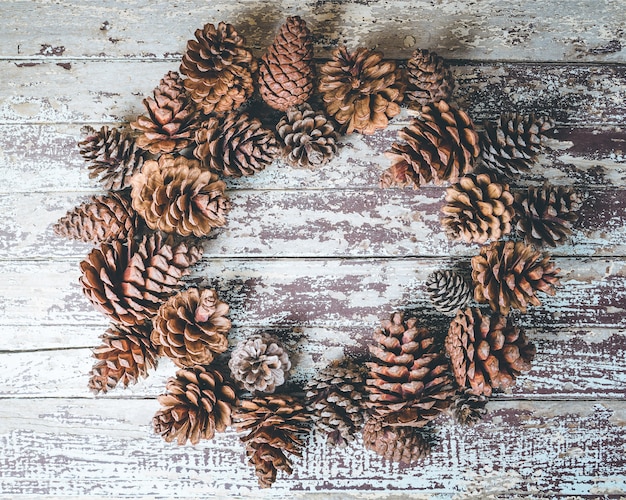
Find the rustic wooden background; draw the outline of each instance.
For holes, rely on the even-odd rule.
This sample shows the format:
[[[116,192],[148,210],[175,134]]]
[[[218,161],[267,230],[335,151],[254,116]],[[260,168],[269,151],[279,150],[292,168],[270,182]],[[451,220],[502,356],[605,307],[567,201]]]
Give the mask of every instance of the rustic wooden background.
[[[626,218],[626,130],[626,5],[624,0],[488,0],[196,1],[52,1],[0,0],[0,22],[0,498],[68,497],[285,498],[419,498],[459,498],[626,495]],[[355,446],[346,450],[329,450],[319,438],[311,440],[292,477],[280,477],[272,490],[260,493],[234,432],[194,447],[168,444],[152,433],[150,422],[167,377],[175,371],[167,361],[143,383],[96,398],[86,388],[92,352],[108,322],[85,301],[78,284],[79,264],[91,247],[54,237],[52,222],[100,188],[89,177],[76,148],[83,125],[123,124],[142,112],[141,101],[168,70],[176,70],[187,39],[206,22],[226,21],[236,25],[259,56],[287,15],[302,15],[316,36],[316,56],[323,60],[335,45],[378,47],[389,57],[406,60],[416,47],[432,49],[451,61],[458,84],[456,99],[477,121],[495,117],[503,110],[538,111],[556,116],[559,133],[530,180],[577,186],[585,195],[585,204],[571,243],[552,252],[562,270],[562,289],[520,319],[539,348],[533,369],[513,390],[492,399],[485,422],[467,430],[441,419],[438,448],[418,468],[401,468]],[[297,380],[346,353],[362,352],[379,321],[397,308],[415,311],[423,318],[433,317],[423,285],[430,271],[468,262],[478,247],[448,242],[438,224],[443,188],[379,190],[378,177],[389,161],[382,154],[408,119],[404,114],[387,130],[372,137],[344,137],[339,157],[319,171],[296,170],[279,163],[252,178],[228,182],[233,208],[228,225],[206,244],[206,255],[194,277],[217,288],[232,306],[233,342],[258,329],[277,331],[293,352]]]

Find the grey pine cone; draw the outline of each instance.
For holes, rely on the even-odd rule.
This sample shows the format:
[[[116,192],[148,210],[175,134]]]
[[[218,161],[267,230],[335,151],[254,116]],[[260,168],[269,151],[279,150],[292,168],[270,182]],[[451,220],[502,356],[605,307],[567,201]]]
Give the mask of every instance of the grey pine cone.
[[[450,409],[454,418],[459,424],[471,426],[479,422],[487,412],[486,405],[488,402],[488,398],[483,395],[476,395],[470,390],[466,390],[466,391],[458,393],[454,400],[453,404]]]
[[[436,271],[430,274],[427,279],[426,286],[433,305],[439,312],[455,314],[457,310],[464,308],[472,298],[473,292],[471,285],[464,277],[455,271],[446,270],[444,271]]]

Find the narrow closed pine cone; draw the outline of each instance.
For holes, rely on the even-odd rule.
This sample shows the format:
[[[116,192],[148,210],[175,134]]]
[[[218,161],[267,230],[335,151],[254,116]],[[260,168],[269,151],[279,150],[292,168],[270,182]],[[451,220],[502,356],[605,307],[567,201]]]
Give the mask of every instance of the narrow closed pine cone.
[[[288,162],[294,166],[316,168],[330,161],[337,152],[337,134],[332,123],[323,112],[314,111],[307,103],[288,110],[278,123],[276,127],[277,132],[284,145],[284,149]]]
[[[159,396],[158,400],[162,407],[153,418],[153,426],[156,433],[161,435],[168,442],[176,440],[179,445],[183,445],[188,441],[195,446],[201,439],[212,439],[216,432],[223,432],[231,425],[233,409],[237,404],[237,397],[235,387],[217,370],[200,366],[177,370],[175,378],[170,378],[166,385],[166,393]]]
[[[424,436],[420,430],[412,427],[396,426],[387,426],[381,419],[375,418],[369,418],[365,424],[363,430],[363,440],[365,448],[373,451],[387,460],[400,463],[406,465],[412,465],[421,459],[429,455],[431,447],[429,442]]]
[[[183,82],[191,97],[205,114],[226,112],[238,108],[252,95],[254,87],[254,74],[257,69],[257,63],[252,54],[245,46],[245,41],[231,24],[220,22],[217,27],[210,23],[195,31],[196,40],[188,40],[179,71],[187,77]]]
[[[497,241],[481,248],[480,254],[472,258],[472,278],[474,282],[474,297],[478,303],[489,303],[493,311],[498,311],[504,315],[508,314],[511,308],[526,312],[527,306],[532,305],[537,306],[541,304],[536,295],[537,291],[555,295],[555,287],[560,284],[557,275],[560,270],[550,259],[550,254],[543,254],[532,247],[521,242],[505,241]]]
[[[184,241],[176,243],[170,238],[163,240],[159,234],[145,235],[140,242],[131,241],[124,243],[118,240],[95,247],[80,265],[82,273],[80,280],[84,293],[95,308],[110,318],[113,322],[128,326],[143,324],[154,316],[162,303],[170,295],[175,292],[182,277],[190,272],[188,268],[200,259],[202,252],[201,247]]]
[[[514,215],[514,197],[506,183],[497,182],[494,177],[488,173],[482,173],[477,175],[473,174],[464,175],[458,182],[447,189],[445,198],[446,204],[442,207],[443,217],[441,222],[447,234],[451,239],[464,241],[468,243],[484,243],[490,240],[494,241],[511,232]]]
[[[194,139],[194,133],[197,126],[197,114],[195,105],[188,94],[178,73],[170,71],[164,77],[153,92],[154,98],[148,97],[142,101],[149,115],[139,116],[137,120],[131,123],[131,127],[141,132],[136,141],[137,146],[154,154],[177,152],[190,145]]]
[[[456,314],[456,311],[465,307],[472,297],[473,293],[472,287],[466,279],[458,273],[449,270],[443,271],[436,271],[430,274],[426,281],[426,287],[432,303],[437,310],[444,313],[452,313]]]
[[[384,60],[382,52],[359,48],[350,54],[345,46],[341,46],[334,51],[331,59],[321,66],[318,90],[321,94],[326,111],[340,125],[342,133],[358,132],[364,134],[372,134],[378,130],[386,128],[390,119],[399,114],[405,87],[401,72],[394,61]]]
[[[497,313],[491,316],[485,315],[477,308],[468,308],[458,312],[456,317],[452,320],[445,342],[445,349],[449,357],[456,381],[460,389],[469,388],[473,394],[491,396],[493,389],[502,389],[512,387],[519,373],[529,371],[536,351],[534,345],[528,342],[522,330],[512,324],[510,318]]]
[[[310,97],[313,91],[314,72],[313,51],[313,42],[311,34],[304,21],[298,16],[287,17],[286,22],[282,25],[272,44],[261,58],[259,69],[259,92],[264,101],[272,108],[283,111],[306,102]]]
[[[486,406],[488,402],[488,398],[484,395],[480,394],[481,395],[474,394],[471,389],[468,389],[458,392],[451,407],[451,411],[452,415],[457,422],[462,425],[471,426],[479,422],[486,413]]]
[[[579,194],[569,187],[544,185],[543,187],[529,187],[526,191],[515,194],[515,207],[517,218],[517,228],[520,234],[525,237],[526,242],[540,246],[544,244],[553,247],[563,243],[572,230],[572,224],[578,220],[581,201]]]
[[[277,387],[284,383],[291,366],[287,351],[276,337],[268,334],[255,334],[248,339],[240,342],[232,352],[229,365],[233,378],[247,390],[253,392],[273,393]]]
[[[480,151],[478,137],[474,129],[474,125],[467,113],[443,101],[424,106],[408,127],[404,127],[397,135],[404,143],[395,142],[385,154],[392,161],[392,165],[381,176],[381,187],[388,187],[393,185],[418,187],[433,180],[437,184],[447,181],[454,182],[474,169],[474,162]]]
[[[408,102],[410,107],[419,109],[424,105],[442,100],[449,101],[453,91],[455,84],[454,78],[450,69],[443,59],[434,52],[423,49],[416,49],[407,63],[406,78],[407,76],[407,85],[405,98]]]
[[[147,160],[141,172],[132,178],[132,202],[135,209],[144,219],[148,227],[168,233],[176,233],[182,236],[195,236],[199,237],[208,235],[213,228],[223,226],[226,222],[226,215],[230,208],[230,203],[224,192],[226,187],[224,182],[218,179],[217,175],[202,169],[199,162],[182,156],[161,155],[158,160]]]
[[[141,170],[144,160],[144,151],[139,148],[130,133],[124,130],[104,126],[98,131],[90,127],[86,127],[87,137],[82,141],[78,143],[80,153],[87,162],[90,172],[89,177],[98,179],[105,189],[115,191],[122,190],[130,186],[130,180],[133,175]]]
[[[53,228],[56,234],[68,238],[91,243],[100,243],[131,238],[138,230],[138,217],[136,211],[132,208],[129,194],[125,192],[112,192],[108,194],[92,196],[89,200],[71,210],[57,221]]]
[[[306,431],[310,421],[304,403],[299,398],[289,395],[268,395],[263,397],[258,397],[248,400],[242,400],[234,415],[235,428],[239,432],[248,432],[240,438],[246,445],[246,451],[250,463],[255,469],[260,488],[268,488],[275,482],[278,469],[289,475],[292,473],[292,465],[288,455],[301,456],[301,450],[303,445],[302,436]]]

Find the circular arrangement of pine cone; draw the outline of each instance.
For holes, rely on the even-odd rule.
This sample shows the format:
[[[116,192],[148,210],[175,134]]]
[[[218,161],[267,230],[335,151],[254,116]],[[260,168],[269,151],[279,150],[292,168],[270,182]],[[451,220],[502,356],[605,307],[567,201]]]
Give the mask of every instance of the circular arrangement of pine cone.
[[[450,69],[442,57],[431,51],[423,49],[418,49],[413,52],[411,57],[407,62],[407,67],[406,71],[407,83],[405,98],[411,108],[421,109],[421,107],[427,104],[440,101],[449,101],[453,91],[455,84],[454,78]]]
[[[473,289],[467,280],[457,272],[447,270],[445,271],[436,271],[430,274],[427,279],[425,284],[432,303],[436,310],[445,313],[456,313],[456,311],[466,306],[473,296]]]
[[[429,442],[424,437],[419,430],[411,427],[385,425],[381,419],[371,418],[365,423],[362,434],[364,446],[368,449],[373,451],[387,460],[407,465],[415,464],[419,460],[429,455],[431,447]]]

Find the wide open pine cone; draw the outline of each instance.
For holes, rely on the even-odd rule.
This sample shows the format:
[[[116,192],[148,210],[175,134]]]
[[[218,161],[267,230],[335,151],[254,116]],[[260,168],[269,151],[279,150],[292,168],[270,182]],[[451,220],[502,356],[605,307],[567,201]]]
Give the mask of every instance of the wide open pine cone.
[[[278,123],[276,127],[278,135],[282,140],[284,145],[284,151],[290,164],[300,167],[316,168],[330,161],[337,151],[337,134],[332,123],[323,112],[314,111],[307,103],[288,110]]]
[[[389,120],[400,113],[400,104],[403,100],[405,87],[401,71],[392,60],[383,60],[382,52],[359,48],[350,54],[345,46],[335,49],[331,59],[320,67],[319,91],[324,102],[326,112],[340,124],[342,133],[359,132],[365,134],[372,134],[377,130],[386,128]]]
[[[179,445],[184,445],[188,440],[195,445],[202,439],[212,439],[216,432],[223,432],[231,425],[233,408],[237,405],[237,397],[235,387],[217,370],[200,366],[178,370],[175,378],[170,378],[166,385],[166,393],[157,397],[162,407],[153,418],[153,426],[156,433],[161,435],[168,443],[176,439]]]
[[[220,301],[215,290],[210,289],[200,290],[196,288],[190,288],[171,297],[160,307],[153,321],[153,330],[151,339],[154,344],[161,347],[163,354],[169,357],[177,365],[181,367],[197,365],[207,365],[212,362],[215,356],[226,351],[228,344],[227,334],[231,327],[231,321],[225,317],[229,310],[229,306],[224,302]]]
[[[193,143],[194,132],[197,127],[197,112],[194,104],[183,85],[178,73],[170,71],[165,76],[153,92],[154,98],[148,97],[142,101],[148,112],[148,116],[139,116],[137,121],[130,123],[133,129],[140,131],[140,135],[136,139],[137,146],[154,154],[178,152]]]
[[[53,228],[55,233],[64,237],[91,243],[99,243],[117,240],[124,240],[130,238],[137,232],[138,222],[137,214],[131,205],[129,194],[125,192],[112,192],[108,194],[92,196],[89,200],[71,210],[57,221]]]
[[[188,78],[183,81],[185,86],[191,96],[206,115],[212,112],[221,113],[233,110],[240,106],[252,95],[254,87],[253,75],[257,69],[257,64],[252,54],[245,46],[245,41],[230,24],[220,22],[217,27],[209,23],[194,32],[197,40],[188,40],[179,71]]]
[[[407,425],[417,427],[423,427],[448,407],[455,392],[452,376],[449,372],[448,360],[436,342],[434,336],[426,329],[417,327],[415,317],[404,321],[403,313],[395,312],[389,320],[382,321],[382,329],[377,330],[373,336],[378,345],[370,346],[372,361],[367,363],[369,374],[365,388],[369,393],[369,400],[366,405],[387,424]]]
[[[188,268],[201,259],[202,247],[183,241],[177,244],[170,238],[164,240],[157,233],[143,238],[140,242],[131,241],[124,243],[117,240],[110,243],[104,243],[93,249],[80,266],[82,273],[80,280],[84,293],[97,310],[108,316],[113,322],[128,326],[139,325],[151,319],[168,296],[176,291],[181,278],[189,272]]]
[[[543,187],[529,187],[526,192],[515,194],[515,207],[517,218],[517,229],[527,242],[539,246],[546,244],[553,247],[564,242],[568,235],[572,232],[571,228],[573,223],[578,220],[581,201],[579,194],[569,187],[544,185]]]
[[[80,153],[87,162],[90,172],[89,177],[98,179],[105,189],[115,191],[124,189],[130,186],[130,180],[133,175],[141,170],[144,160],[143,156],[144,151],[138,148],[134,138],[126,131],[120,129],[104,126],[98,131],[90,127],[86,127],[87,137],[82,141],[78,143]]]
[[[120,384],[126,387],[137,382],[142,377],[147,377],[149,369],[155,368],[157,364],[158,350],[150,341],[150,324],[131,327],[126,327],[119,325],[111,325],[102,337],[102,345],[94,349],[93,355],[97,360],[92,369],[89,382],[89,388],[96,393],[101,392],[105,393]]]
[[[489,303],[493,311],[498,311],[504,315],[508,314],[511,308],[526,312],[527,306],[532,305],[539,306],[540,302],[536,295],[539,290],[550,295],[555,295],[555,287],[560,284],[557,275],[560,270],[556,267],[549,254],[543,254],[532,247],[521,242],[505,241],[499,241],[480,248],[480,254],[472,258],[472,278],[474,282],[474,297],[478,303]]]
[[[429,455],[431,447],[429,442],[424,436],[421,430],[411,427],[397,426],[387,426],[381,419],[375,418],[370,418],[364,425],[362,434],[365,448],[373,451],[387,460],[407,465],[415,464],[419,460]]]
[[[452,94],[455,84],[454,78],[450,69],[442,57],[433,52],[423,49],[418,49],[413,52],[411,57],[407,62],[406,76],[407,78],[407,86],[405,97],[411,107],[419,109],[424,105],[442,100],[448,101]]]
[[[202,169],[198,161],[181,156],[161,155],[158,160],[147,160],[141,172],[132,178],[132,202],[135,209],[144,219],[149,228],[169,233],[176,233],[182,236],[193,235],[199,237],[208,235],[213,228],[226,224],[226,215],[230,208],[230,203],[224,192],[226,187],[224,182],[218,179],[217,175]]]
[[[292,466],[287,454],[301,456],[301,449],[303,445],[302,436],[307,430],[310,422],[310,417],[307,413],[303,401],[291,395],[268,395],[263,397],[258,397],[248,400],[242,400],[233,417],[235,427],[238,432],[248,432],[240,438],[246,445],[246,451],[250,464],[254,467],[261,488],[268,488],[275,482],[278,469],[289,475],[292,473]]]
[[[392,160],[392,165],[381,176],[381,187],[388,187],[393,185],[418,187],[431,181],[440,184],[444,181],[454,182],[474,168],[474,161],[480,151],[478,137],[471,119],[465,111],[458,109],[444,101],[424,106],[421,111],[412,121],[410,125],[399,131],[398,136],[404,143],[393,143],[390,150],[384,154]]]
[[[286,22],[282,25],[272,44],[261,58],[259,69],[259,92],[264,101],[271,107],[284,112],[291,107],[300,105],[308,100],[313,91],[314,70],[313,55],[313,42],[311,34],[304,21],[298,16],[287,17]]]
[[[458,312],[456,317],[452,320],[445,342],[445,349],[450,361],[457,384],[462,389],[466,388],[476,395],[491,396],[493,389],[505,389],[513,386],[518,375],[529,370],[536,351],[535,346],[527,341],[523,331],[511,324],[511,319],[497,313],[491,316],[485,315],[477,308],[469,308]]]
[[[458,273],[449,270],[443,271],[436,271],[430,274],[426,281],[426,287],[432,303],[436,310],[445,313],[456,313],[457,310],[465,307],[472,297],[473,291],[468,281]]]
[[[453,403],[450,409],[452,415],[457,422],[462,425],[471,426],[479,422],[487,412],[486,407],[489,399],[484,395],[475,395],[471,389],[459,391],[454,399]]]
[[[498,182],[488,173],[477,174],[469,174],[462,177],[459,182],[449,187],[446,192],[445,205],[441,208],[444,215],[441,222],[449,237],[455,240],[462,240],[468,243],[484,243],[489,240],[494,241],[511,232],[514,215],[514,197],[510,191],[508,184]]]
[[[194,156],[201,161],[203,166],[212,172],[227,176],[239,177],[252,175],[270,165],[280,152],[280,148],[273,132],[263,127],[262,122],[256,118],[251,118],[248,114],[235,112],[227,114],[221,118],[211,117],[205,121],[196,133],[195,138],[197,145],[194,151]]]

